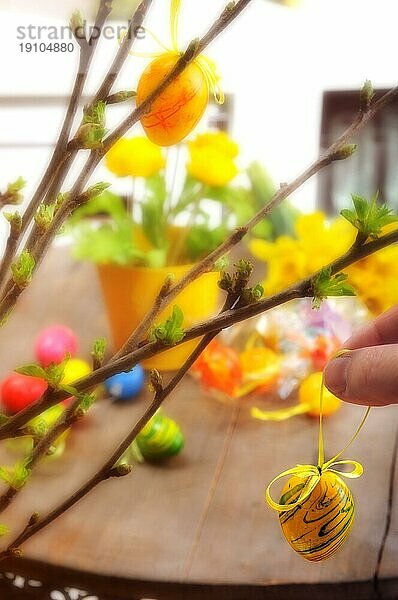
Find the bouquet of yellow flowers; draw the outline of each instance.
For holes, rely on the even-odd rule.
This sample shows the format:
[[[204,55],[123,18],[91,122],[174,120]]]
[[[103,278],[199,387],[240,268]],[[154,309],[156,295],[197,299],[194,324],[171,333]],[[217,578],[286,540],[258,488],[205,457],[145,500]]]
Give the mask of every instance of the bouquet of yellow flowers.
[[[346,252],[355,240],[355,230],[347,219],[340,216],[329,221],[322,212],[318,211],[311,214],[301,215],[296,219],[293,236],[281,235],[273,242],[258,238],[254,238],[249,242],[250,250],[255,257],[267,263],[267,268],[264,287],[267,294],[274,294],[287,286],[315,272]],[[359,297],[373,314],[379,314],[398,302],[398,246],[392,245],[354,264],[346,270],[350,282],[356,290]],[[386,226],[383,233],[397,226],[393,223]]]

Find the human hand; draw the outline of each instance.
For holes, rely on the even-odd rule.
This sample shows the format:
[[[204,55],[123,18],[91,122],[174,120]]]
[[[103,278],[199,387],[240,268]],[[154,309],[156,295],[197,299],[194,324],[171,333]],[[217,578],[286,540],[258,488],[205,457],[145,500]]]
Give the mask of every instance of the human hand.
[[[398,305],[397,305],[357,331],[343,346],[351,351],[338,358],[331,359],[325,369],[325,385],[334,394],[343,400],[355,404],[379,406],[398,403]]]

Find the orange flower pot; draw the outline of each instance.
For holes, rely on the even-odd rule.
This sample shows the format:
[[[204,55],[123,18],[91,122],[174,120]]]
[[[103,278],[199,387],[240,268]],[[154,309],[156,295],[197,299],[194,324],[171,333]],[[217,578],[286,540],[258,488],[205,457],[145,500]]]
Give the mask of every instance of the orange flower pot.
[[[107,265],[97,265],[98,273],[112,334],[114,350],[118,350],[125,342],[132,332],[149,310],[168,274],[173,273],[177,282],[191,269],[193,265],[182,265],[171,267],[156,268],[136,267],[126,267],[109,264]],[[217,284],[220,273],[212,272],[203,275],[181,292],[161,314],[156,321],[160,322],[170,314],[174,304],[179,305],[185,315],[184,328],[188,328],[194,324],[211,316],[217,311],[219,291]],[[143,362],[144,367],[150,369],[155,368],[159,370],[176,370],[181,366],[197,344],[197,340],[192,340],[155,356]]]

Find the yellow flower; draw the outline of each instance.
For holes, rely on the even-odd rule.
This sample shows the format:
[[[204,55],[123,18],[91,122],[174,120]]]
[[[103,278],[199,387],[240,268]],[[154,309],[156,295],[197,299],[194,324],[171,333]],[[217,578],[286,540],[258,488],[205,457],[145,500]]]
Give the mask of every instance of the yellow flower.
[[[238,171],[237,167],[234,161],[239,151],[238,145],[224,132],[211,132],[198,135],[193,141],[189,142],[188,146],[190,157],[190,161],[187,166],[188,173],[193,177],[210,186],[221,187],[226,185],[237,175]]]
[[[237,143],[233,141],[227,133],[220,131],[215,132],[209,132],[197,135],[194,140],[190,141],[188,145],[190,149],[195,148],[206,148],[213,147],[225,155],[232,159],[236,158],[239,153],[239,147]]]
[[[266,276],[264,286],[267,293],[272,294],[280,291],[289,285],[313,273],[347,251],[355,239],[356,231],[347,221],[339,217],[329,222],[321,211],[300,216],[295,223],[296,238],[282,236],[273,242],[253,238],[249,245],[252,254],[267,264]],[[350,282],[357,291],[359,297],[373,314],[379,314],[398,302],[398,245],[393,245],[365,258],[346,269]]]
[[[163,168],[166,163],[160,148],[145,137],[138,137],[129,138],[121,138],[109,151],[106,156],[106,165],[108,169],[116,175],[120,177],[130,176],[147,178],[155,174]]]

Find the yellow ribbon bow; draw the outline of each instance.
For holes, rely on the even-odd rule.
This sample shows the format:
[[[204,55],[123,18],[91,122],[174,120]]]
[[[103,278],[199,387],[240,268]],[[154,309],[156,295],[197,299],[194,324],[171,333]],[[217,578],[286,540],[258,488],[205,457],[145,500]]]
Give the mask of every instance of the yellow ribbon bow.
[[[368,407],[356,431],[346,446],[330,460],[325,462],[324,451],[323,428],[323,417],[322,413],[323,401],[324,377],[322,377],[320,396],[320,408],[319,425],[318,448],[318,465],[298,465],[282,472],[271,481],[266,490],[266,500],[270,507],[279,512],[284,512],[292,510],[307,500],[319,482],[324,472],[329,471],[344,477],[353,479],[361,476],[364,470],[362,464],[353,460],[338,460],[340,457],[354,441],[363,427],[370,411],[370,407]],[[272,499],[270,491],[274,483],[287,476],[295,476],[307,480],[304,485],[297,499],[294,503],[284,504],[277,503]],[[352,465],[352,470],[343,472],[337,469],[333,468],[340,465]],[[335,354],[333,358],[338,358],[350,351],[343,349]]]

